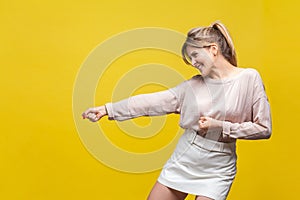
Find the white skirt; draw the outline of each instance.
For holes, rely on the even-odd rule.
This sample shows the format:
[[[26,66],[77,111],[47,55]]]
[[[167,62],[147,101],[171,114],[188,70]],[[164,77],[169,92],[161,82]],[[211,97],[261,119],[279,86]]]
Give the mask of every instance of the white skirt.
[[[222,200],[226,199],[236,173],[236,147],[235,142],[231,143],[224,143],[206,139],[200,136],[193,130],[186,130],[184,134],[181,137],[174,152],[163,168],[158,180],[158,182],[170,188],[189,194],[205,196],[217,200]]]

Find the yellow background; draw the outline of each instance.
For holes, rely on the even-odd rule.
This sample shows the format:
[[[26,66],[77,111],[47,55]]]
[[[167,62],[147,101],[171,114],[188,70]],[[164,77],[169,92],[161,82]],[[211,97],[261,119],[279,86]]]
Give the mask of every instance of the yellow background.
[[[238,141],[238,173],[229,196],[228,200],[291,199],[297,199],[300,182],[299,165],[300,161],[299,150],[300,137],[298,128],[299,102],[299,37],[300,33],[299,22],[299,1],[293,0],[283,1],[279,0],[229,1],[218,0],[212,1],[173,1],[169,0],[135,1],[90,1],[32,1],[1,1],[0,3],[0,64],[1,68],[0,79],[1,98],[0,171],[0,199],[145,199],[160,171],[142,174],[133,174],[116,171],[105,166],[90,155],[81,142],[75,127],[72,112],[72,92],[77,73],[82,63],[91,51],[99,44],[115,34],[135,28],[148,27],[162,27],[185,33],[192,27],[208,25],[217,19],[221,20],[229,29],[234,40],[238,55],[238,59],[240,67],[252,67],[258,69],[264,81],[271,104],[273,121],[273,137],[268,141]],[[181,67],[182,74],[187,78],[196,73],[178,60],[177,64],[173,62],[176,67]],[[97,96],[95,101],[100,103],[110,98],[109,94],[103,94],[103,99]],[[122,148],[132,148],[131,142],[123,143],[116,140]],[[141,146],[135,146],[135,151],[148,151]],[[144,56],[144,63],[150,62],[149,57]],[[168,56],[163,56],[161,62],[167,62]],[[119,135],[111,135],[112,139],[117,139]],[[126,63],[125,69],[130,68],[130,63]],[[104,120],[103,124],[115,123]],[[112,81],[118,78],[111,74]],[[161,141],[168,141],[168,135]],[[148,121],[136,121],[142,124]],[[156,59],[160,56],[154,55]]]

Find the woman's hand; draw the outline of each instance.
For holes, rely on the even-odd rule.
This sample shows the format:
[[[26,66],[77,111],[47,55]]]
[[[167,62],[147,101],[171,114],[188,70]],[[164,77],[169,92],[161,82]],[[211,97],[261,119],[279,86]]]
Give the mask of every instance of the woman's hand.
[[[105,106],[99,106],[101,107],[96,107],[87,109],[82,115],[83,119],[87,119],[86,118],[93,122],[95,122],[99,120],[104,116],[107,115],[107,111]]]
[[[223,123],[221,122],[223,121],[218,120],[208,117],[204,116],[206,117],[200,117],[199,124],[200,129],[207,131],[209,128],[210,130],[222,128]]]

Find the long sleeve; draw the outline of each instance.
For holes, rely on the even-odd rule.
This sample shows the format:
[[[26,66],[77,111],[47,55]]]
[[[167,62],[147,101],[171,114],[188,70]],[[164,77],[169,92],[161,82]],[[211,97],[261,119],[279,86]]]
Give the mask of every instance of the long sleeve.
[[[153,116],[164,115],[170,113],[180,113],[180,94],[181,90],[180,88],[182,84],[172,89],[159,92],[134,96],[124,100],[114,103],[108,103],[105,105],[108,113],[109,120],[116,120],[121,121],[142,116]]]
[[[270,110],[270,106],[265,91],[264,85],[259,74],[257,72],[255,77],[253,93],[252,106],[251,111],[252,109],[252,120],[250,121],[239,123],[234,123],[227,121],[223,121],[223,137],[229,137],[237,139],[247,139],[251,140],[260,139],[266,139],[270,138],[272,129],[271,115]]]

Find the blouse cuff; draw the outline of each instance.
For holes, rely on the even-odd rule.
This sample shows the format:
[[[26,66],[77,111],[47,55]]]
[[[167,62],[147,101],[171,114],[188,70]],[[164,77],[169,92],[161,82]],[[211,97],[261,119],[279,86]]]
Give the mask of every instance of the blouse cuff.
[[[114,118],[113,114],[112,103],[109,103],[105,104],[105,107],[107,112],[108,118],[109,120],[113,120]]]
[[[222,125],[223,130],[222,131],[224,139],[225,138],[231,137],[230,136],[230,129],[231,123],[227,121],[223,121],[223,127]]]

